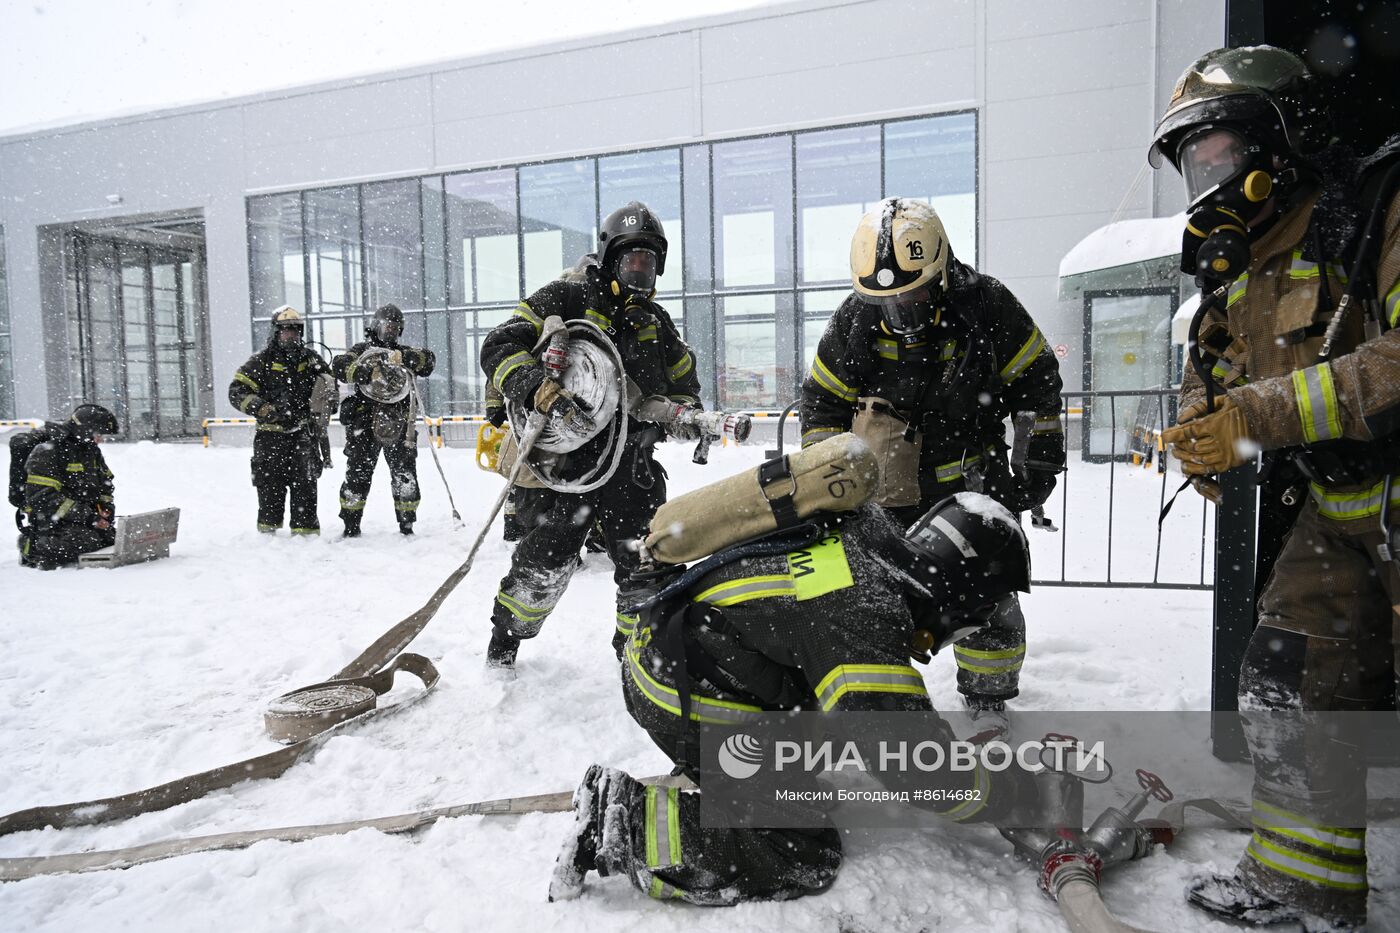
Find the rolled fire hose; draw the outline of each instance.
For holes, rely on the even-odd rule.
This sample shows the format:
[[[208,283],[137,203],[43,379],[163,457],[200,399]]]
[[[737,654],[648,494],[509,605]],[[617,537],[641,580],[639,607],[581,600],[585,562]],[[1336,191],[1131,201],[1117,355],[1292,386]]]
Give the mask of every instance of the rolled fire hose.
[[[0,835],[49,827],[64,828],[108,822],[179,805],[248,779],[277,777],[310,754],[346,724],[398,711],[424,697],[438,682],[439,674],[429,659],[404,651],[469,571],[494,519],[501,509],[527,453],[544,426],[545,416],[537,412],[530,420],[521,439],[522,456],[464,560],[437,589],[424,606],[391,628],[329,680],[300,688],[277,697],[265,712],[265,725],[270,738],[288,744],[282,749],[127,794],[75,803],[35,807],[0,816]],[[401,670],[418,676],[424,689],[388,707],[377,707],[377,698],[392,689],[395,674]],[[561,319],[550,317],[545,323],[540,343],[568,339]]]

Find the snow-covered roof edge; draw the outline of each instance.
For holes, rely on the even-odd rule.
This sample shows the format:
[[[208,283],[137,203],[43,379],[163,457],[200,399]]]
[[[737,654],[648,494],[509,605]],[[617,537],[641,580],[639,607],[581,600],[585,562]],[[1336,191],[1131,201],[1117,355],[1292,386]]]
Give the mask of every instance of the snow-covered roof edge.
[[[1181,248],[1181,238],[1185,220],[1184,212],[1168,217],[1124,220],[1098,228],[1083,238],[1061,259],[1058,274],[1063,277],[1127,265],[1147,260],[1178,255]]]

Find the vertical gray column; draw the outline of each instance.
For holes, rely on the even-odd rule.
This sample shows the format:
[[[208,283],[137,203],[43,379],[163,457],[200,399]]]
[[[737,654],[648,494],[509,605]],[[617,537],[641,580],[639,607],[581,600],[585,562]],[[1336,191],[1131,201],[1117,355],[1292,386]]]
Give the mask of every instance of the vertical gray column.
[[[1257,511],[1256,465],[1252,462],[1220,476],[1223,496],[1216,518],[1214,617],[1212,655],[1212,711],[1233,711],[1238,709],[1237,698],[1241,664],[1254,627]],[[1225,760],[1245,760],[1248,756],[1238,718],[1232,716],[1213,717],[1212,740],[1214,755]]]

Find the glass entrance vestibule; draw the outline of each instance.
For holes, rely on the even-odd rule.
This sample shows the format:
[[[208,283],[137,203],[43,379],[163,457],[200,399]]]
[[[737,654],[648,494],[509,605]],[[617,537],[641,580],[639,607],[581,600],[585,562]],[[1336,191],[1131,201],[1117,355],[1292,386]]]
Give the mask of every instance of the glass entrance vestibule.
[[[73,230],[66,235],[66,300],[70,377],[74,401],[97,401],[115,412],[126,440],[167,439],[199,436],[202,419],[212,414],[211,386],[205,279],[206,262],[201,237],[114,238]]]

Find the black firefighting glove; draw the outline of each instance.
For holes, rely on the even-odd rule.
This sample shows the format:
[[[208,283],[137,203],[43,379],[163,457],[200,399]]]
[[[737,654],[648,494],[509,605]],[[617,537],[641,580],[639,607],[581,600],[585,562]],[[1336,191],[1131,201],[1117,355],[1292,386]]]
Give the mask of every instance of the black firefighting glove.
[[[1050,496],[1056,486],[1056,474],[1050,471],[1023,467],[1014,467],[1012,471],[1013,475],[1012,492],[1005,504],[1012,511],[1018,513],[1025,512],[1043,504]]]
[[[487,409],[486,420],[489,423],[495,428],[499,429],[505,422],[507,418],[507,413],[504,407],[493,407]]]

